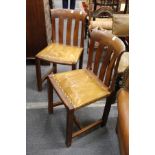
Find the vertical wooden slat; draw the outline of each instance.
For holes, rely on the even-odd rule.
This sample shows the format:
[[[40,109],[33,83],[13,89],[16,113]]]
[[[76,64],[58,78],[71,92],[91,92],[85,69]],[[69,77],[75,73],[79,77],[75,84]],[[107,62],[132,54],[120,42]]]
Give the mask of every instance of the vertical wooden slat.
[[[64,20],[61,16],[59,19],[59,43],[61,43],[62,45],[63,41],[63,30],[64,24]]]
[[[79,23],[79,19],[75,19],[75,23],[74,32],[73,44],[74,46],[78,46],[78,37]]]
[[[80,47],[84,47],[84,40],[85,30],[84,26],[85,28],[85,21],[82,20],[81,23],[81,40]]]
[[[110,57],[112,53],[112,50],[109,46],[106,52],[105,50],[106,54],[103,59],[104,59],[100,70],[99,79],[102,80],[103,80],[103,78],[105,74],[106,69],[110,59]]]
[[[95,43],[93,39],[91,39],[91,40],[88,53],[88,58],[87,69],[92,69],[93,53],[94,51],[94,45]]]
[[[71,44],[71,33],[72,19],[70,18],[68,18],[67,23],[67,31],[66,29],[67,33],[66,44],[69,45]]]
[[[56,41],[56,37],[55,32],[56,31],[55,28],[55,17],[52,17],[52,42],[55,42]]]
[[[115,61],[117,57],[117,56],[118,55],[114,54],[111,60],[109,65],[108,66],[105,79],[105,83],[108,87],[109,86],[111,79],[111,77],[113,69],[115,62]]]
[[[93,72],[97,75],[98,70],[101,56],[102,56],[103,50],[103,46],[101,45],[100,44],[96,52],[94,63],[94,67]]]

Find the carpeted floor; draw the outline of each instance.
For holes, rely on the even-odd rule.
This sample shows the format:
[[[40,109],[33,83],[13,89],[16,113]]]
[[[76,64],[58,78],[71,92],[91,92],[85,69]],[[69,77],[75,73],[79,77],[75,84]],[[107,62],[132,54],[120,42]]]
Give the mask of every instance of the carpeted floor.
[[[119,148],[117,136],[115,130],[116,124],[117,112],[116,107],[112,107],[107,125],[107,126],[102,128],[100,127],[93,131],[84,135],[74,139],[71,147],[67,148],[65,144],[65,140],[66,118],[66,112],[64,108],[55,109],[54,114],[50,115],[47,113],[47,109],[27,109],[27,155],[119,155]],[[102,117],[102,108],[96,108],[88,107],[80,110],[75,114],[80,120],[81,124],[88,124],[93,121]],[[74,131],[77,128],[75,127]]]

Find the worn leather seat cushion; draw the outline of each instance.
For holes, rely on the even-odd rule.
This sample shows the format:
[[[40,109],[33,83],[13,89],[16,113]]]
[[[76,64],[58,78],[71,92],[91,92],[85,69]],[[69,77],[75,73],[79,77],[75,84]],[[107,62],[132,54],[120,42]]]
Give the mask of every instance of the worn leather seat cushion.
[[[112,28],[112,32],[113,34],[118,36],[121,37],[129,36],[129,15],[127,14],[113,14],[113,20],[112,18],[113,23]]]
[[[96,21],[90,21],[90,25],[89,28],[92,29],[96,28],[103,29],[112,30],[112,18],[99,18],[101,19],[96,19]]]
[[[51,44],[38,53],[36,56],[37,57],[44,60],[52,62],[68,64],[76,64],[83,50],[84,49],[79,47],[66,45],[53,43]]]
[[[57,84],[57,85],[59,88],[68,99],[75,109],[83,106],[89,103],[91,103],[106,96],[110,94],[107,87],[100,81],[96,80],[96,76],[90,71],[86,69],[78,69],[80,70],[76,70],[60,73],[55,74],[49,78],[52,78]]]

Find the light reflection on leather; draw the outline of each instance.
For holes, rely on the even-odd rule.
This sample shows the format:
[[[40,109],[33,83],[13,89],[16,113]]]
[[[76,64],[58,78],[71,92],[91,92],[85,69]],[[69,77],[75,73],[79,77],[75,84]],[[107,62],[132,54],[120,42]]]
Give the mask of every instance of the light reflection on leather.
[[[48,60],[46,61],[57,62],[69,64],[75,64],[78,60],[82,52],[83,48],[78,47],[74,46],[70,46],[61,44],[58,44],[52,43],[37,54],[37,57],[43,59]]]

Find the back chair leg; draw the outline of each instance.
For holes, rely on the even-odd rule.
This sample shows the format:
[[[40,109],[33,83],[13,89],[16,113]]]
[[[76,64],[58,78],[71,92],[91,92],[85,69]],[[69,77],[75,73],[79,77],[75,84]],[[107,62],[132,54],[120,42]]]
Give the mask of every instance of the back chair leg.
[[[74,110],[71,110],[67,109],[67,120],[66,133],[66,143],[67,147],[71,146],[72,140],[72,135],[73,121]]]
[[[41,72],[40,59],[36,58],[36,71],[37,83],[38,91],[41,91],[42,89],[42,83],[41,76]]]
[[[83,63],[83,56],[84,50],[81,55],[79,65],[79,69],[82,69]]]
[[[116,96],[116,92],[114,91],[113,91],[110,96],[106,99],[106,102],[103,115],[102,118],[103,122],[101,126],[105,126],[107,122],[109,114],[111,107],[111,105],[115,103]]]
[[[52,84],[51,84],[49,79],[47,80],[48,82],[48,110],[49,114],[53,113],[53,88]]]
[[[101,125],[101,126],[105,126],[107,122],[109,114],[111,108],[111,104],[108,100],[107,98],[106,102],[103,114],[102,118],[103,122]]]
[[[57,64],[55,63],[53,63],[53,73],[57,73]]]
[[[76,64],[73,64],[72,66],[72,70],[75,70],[76,68]]]

